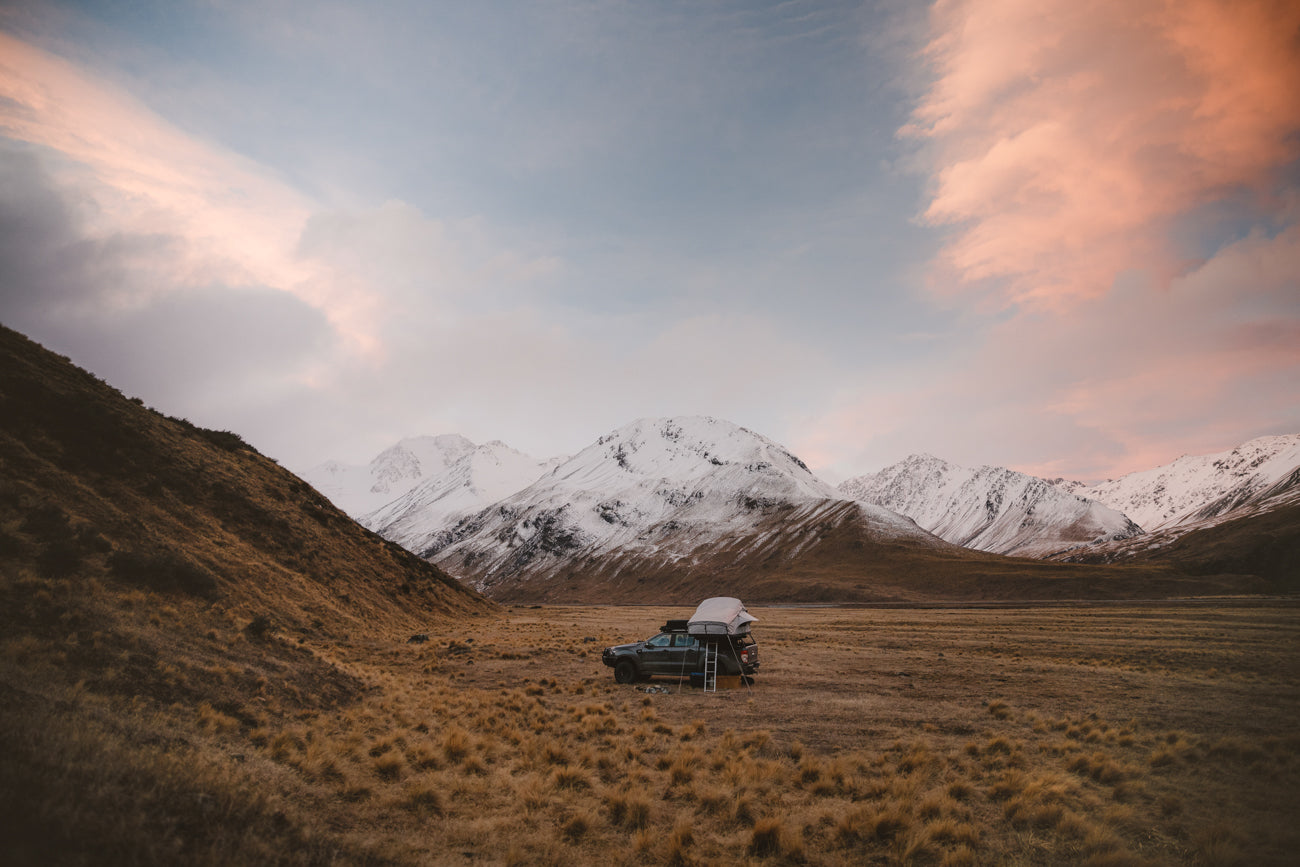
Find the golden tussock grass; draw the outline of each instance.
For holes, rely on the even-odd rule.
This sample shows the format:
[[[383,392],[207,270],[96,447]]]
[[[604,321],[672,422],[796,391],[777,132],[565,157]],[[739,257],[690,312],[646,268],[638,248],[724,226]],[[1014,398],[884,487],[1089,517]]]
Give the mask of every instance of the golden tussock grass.
[[[615,616],[635,625],[650,615],[640,610],[574,616],[573,609],[525,610],[482,625],[473,644],[426,626],[440,648],[453,639],[475,649],[446,659],[437,675],[424,673],[425,653],[404,647],[404,637],[317,646],[310,654],[344,661],[359,685],[345,702],[312,707],[308,681],[297,696],[279,689],[257,659],[174,661],[147,669],[169,694],[125,699],[98,668],[56,689],[58,666],[44,643],[11,639],[0,652],[10,692],[3,771],[30,788],[41,811],[68,795],[39,770],[79,767],[89,790],[72,798],[80,806],[109,804],[145,784],[174,797],[147,800],[135,829],[120,832],[119,852],[152,827],[185,827],[210,813],[218,824],[198,844],[233,861],[276,860],[267,853],[332,853],[337,863],[466,863],[465,851],[488,863],[721,863],[737,854],[755,861],[836,865],[858,863],[865,852],[881,862],[922,864],[1069,863],[1285,863],[1289,793],[1300,775],[1300,740],[1287,735],[1285,717],[1257,707],[1250,725],[1234,725],[1236,709],[1205,710],[1205,690],[1180,714],[1139,723],[1140,701],[1072,679],[1048,701],[1002,677],[1005,665],[927,684],[937,703],[886,678],[856,682],[783,680],[782,666],[821,651],[817,642],[793,642],[765,657],[772,665],[751,692],[641,694],[563,650],[582,629],[571,622]],[[773,648],[786,636],[836,627],[865,647],[888,627],[914,655],[921,623],[942,638],[947,666],[983,639],[964,619],[920,613],[791,612],[766,615]],[[549,674],[531,696],[520,675],[540,662],[506,658],[507,630],[528,618],[554,636],[543,653]],[[71,720],[102,718],[106,723],[35,744],[33,700]],[[1211,833],[1212,817],[1260,786],[1274,796],[1236,809],[1234,830]],[[202,770],[197,790],[227,806],[186,803],[176,758]],[[88,758],[104,747],[122,781],[113,787],[91,781]],[[113,646],[109,655],[120,679],[138,677],[144,663],[130,647]],[[1021,659],[1059,666],[1056,646],[1019,642]],[[219,693],[179,701],[202,682]],[[247,835],[231,833],[232,816],[251,829]],[[178,854],[160,842],[155,850],[162,859]],[[288,641],[266,650],[299,653]],[[911,661],[918,686],[925,666]],[[808,673],[826,668],[812,656]],[[177,604],[181,620],[196,614]]]

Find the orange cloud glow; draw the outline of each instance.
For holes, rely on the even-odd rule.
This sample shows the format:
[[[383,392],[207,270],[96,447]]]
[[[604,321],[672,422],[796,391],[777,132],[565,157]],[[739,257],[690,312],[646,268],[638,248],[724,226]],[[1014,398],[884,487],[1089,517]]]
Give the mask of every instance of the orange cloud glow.
[[[1272,171],[1300,157],[1300,3],[1275,0],[939,0],[932,12],[933,37],[926,54],[938,75],[904,132],[926,140],[935,183],[924,220],[956,227],[939,264],[940,280],[955,288],[983,282],[1001,302],[1056,308],[1109,291],[1117,274],[1139,267],[1164,280],[1186,270],[1165,240],[1170,220],[1242,188],[1266,189]]]
[[[140,102],[73,63],[0,32],[0,134],[57,153],[70,183],[95,204],[83,214],[89,232],[107,235],[122,232],[164,235],[182,240],[169,259],[150,263],[152,270],[166,272],[166,280],[145,285],[169,285],[173,291],[214,284],[264,286],[288,292],[324,312],[337,331],[363,356],[376,352],[370,298],[364,289],[323,273],[320,265],[297,256],[298,240],[312,212],[312,203],[244,158],[204,142],[172,126]],[[151,300],[135,296],[112,299],[113,303],[127,307]]]

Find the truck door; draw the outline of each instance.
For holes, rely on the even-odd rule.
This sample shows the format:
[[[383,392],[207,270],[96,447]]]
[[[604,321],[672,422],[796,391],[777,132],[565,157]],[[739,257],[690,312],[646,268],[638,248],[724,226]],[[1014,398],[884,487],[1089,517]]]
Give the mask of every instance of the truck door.
[[[670,674],[674,672],[671,659],[672,650],[670,646],[673,635],[661,633],[644,642],[642,649],[638,651],[638,662],[641,673],[646,676]]]
[[[695,637],[685,633],[674,633],[670,652],[670,659],[672,667],[670,674],[688,676],[693,672],[703,670],[698,660],[699,650],[699,642]]]

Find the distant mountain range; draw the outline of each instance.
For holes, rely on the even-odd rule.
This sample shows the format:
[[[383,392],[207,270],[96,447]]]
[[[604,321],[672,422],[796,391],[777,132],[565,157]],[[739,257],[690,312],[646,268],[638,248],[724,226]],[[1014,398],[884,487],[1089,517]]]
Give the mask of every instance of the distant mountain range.
[[[475,446],[439,471],[425,476],[403,494],[382,507],[361,516],[359,520],[365,526],[413,551],[424,550],[461,518],[479,511],[518,492],[561,463],[564,459],[538,460],[515,450],[497,440],[483,445]]]
[[[573,598],[610,589],[621,598],[651,598],[668,583],[696,582],[744,572],[749,582],[816,572],[843,593],[846,577],[879,565],[889,544],[905,547],[908,557],[958,559],[979,552],[1075,562],[1119,563],[1157,538],[1117,504],[1123,503],[1147,520],[1154,513],[1168,526],[1254,515],[1282,496],[1287,469],[1300,474],[1300,436],[1265,437],[1219,455],[1181,459],[1171,465],[1098,485],[1041,479],[1000,467],[963,468],[928,455],[915,455],[884,470],[831,487],[780,444],[723,420],[694,417],[639,420],[606,435],[571,459],[537,460],[497,442],[476,446],[460,436],[406,439],[351,475],[354,501],[372,503],[375,490],[358,490],[369,478],[406,489],[379,509],[353,513],[361,522],[497,598]],[[989,560],[963,566],[970,575],[989,569]],[[336,482],[344,475],[334,469],[324,479]],[[425,458],[407,459],[422,447]],[[929,574],[948,574],[932,564]]]
[[[1251,574],[1300,575],[1300,563],[1290,572],[1295,535],[1284,528],[1260,538],[1245,530],[1252,542],[1239,541],[1237,552],[1216,543],[1211,551],[1195,554],[1201,531],[1227,523],[1254,520],[1268,514],[1272,523],[1281,521],[1276,512],[1300,503],[1300,434],[1257,438],[1233,449],[1205,456],[1184,456],[1167,465],[1093,485],[1061,479],[1046,480],[991,466],[971,471],[925,455],[916,455],[874,474],[851,479],[839,486],[843,493],[896,510],[947,541],[981,550],[1069,562],[1106,563],[1172,561],[1169,545],[1181,539],[1179,558],[1193,569]],[[1275,552],[1262,567],[1254,556],[1261,545]]]
[[[1262,436],[1227,451],[1201,456],[1184,456],[1167,465],[1126,475],[1118,479],[1075,489],[1076,494],[1099,501],[1125,513],[1146,531],[1151,532],[1223,517],[1246,507],[1263,505],[1285,493],[1287,481],[1300,467],[1300,435]]]
[[[1044,559],[1014,558],[964,547],[923,528],[920,521],[832,488],[780,444],[728,422],[702,417],[641,420],[613,431],[567,461],[538,461],[495,442],[479,446],[459,436],[418,437],[398,443],[362,468],[331,464],[316,483],[354,510],[351,519],[308,485],[252,450],[234,432],[206,430],[157,414],[11,331],[0,331],[0,473],[0,566],[54,576],[83,574],[113,586],[143,581],[193,594],[254,621],[262,608],[303,630],[343,628],[358,618],[380,617],[411,625],[432,611],[473,613],[488,605],[467,584],[504,600],[687,603],[712,595],[736,595],[755,602],[908,602],[1155,597],[1300,590],[1297,537],[1300,526],[1300,469],[1294,468],[1295,437],[1270,438],[1212,458],[1175,462],[1178,472],[1117,488],[1138,492],[1185,522],[1144,535],[1067,490],[1004,471],[943,471],[944,486],[921,484],[945,466],[931,458],[911,460],[916,478],[896,471],[896,486],[931,508],[943,492],[956,514],[984,516],[962,528],[964,543],[1028,544],[1035,536],[1068,546]],[[382,528],[389,540],[364,530],[355,516]]]
[[[1118,510],[1038,478],[1000,467],[963,468],[928,455],[914,455],[875,474],[856,477],[839,485],[839,493],[910,516],[921,526],[950,542],[978,550],[1021,556],[1041,557],[1077,545],[1129,538],[1142,532],[1141,527]]]
[[[620,572],[644,573],[673,567],[687,571],[709,561],[724,548],[734,557],[808,543],[809,525],[830,520],[828,510],[836,511],[836,521],[852,521],[877,538],[941,547],[945,544],[900,515],[867,504],[848,504],[783,447],[751,431],[718,419],[696,417],[636,421],[607,435],[522,490],[448,528],[419,553],[487,591],[515,581],[550,578],[586,563],[606,572],[612,580]]]
[[[386,449],[364,466],[334,461],[323,463],[302,474],[303,478],[340,508],[355,518],[387,505],[405,494],[422,481],[447,469],[476,449],[475,444],[464,437],[456,434],[435,436],[421,436],[406,438]]]

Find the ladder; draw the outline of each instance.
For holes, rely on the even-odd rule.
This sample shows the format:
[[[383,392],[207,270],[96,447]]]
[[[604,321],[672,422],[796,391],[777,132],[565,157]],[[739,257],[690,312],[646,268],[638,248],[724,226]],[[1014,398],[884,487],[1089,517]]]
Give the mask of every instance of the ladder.
[[[704,677],[703,692],[716,692],[716,685],[718,661],[718,646],[716,640],[710,640],[705,643],[704,668]]]

